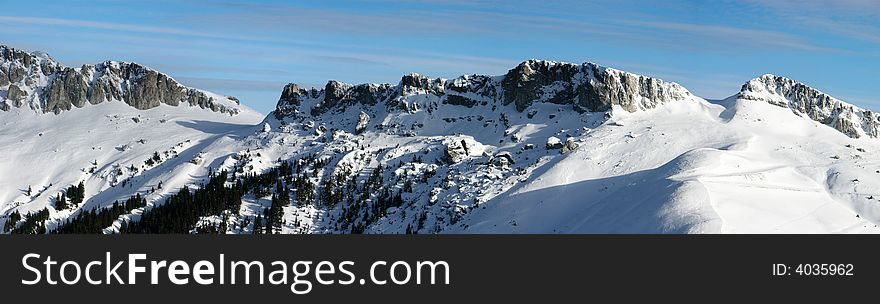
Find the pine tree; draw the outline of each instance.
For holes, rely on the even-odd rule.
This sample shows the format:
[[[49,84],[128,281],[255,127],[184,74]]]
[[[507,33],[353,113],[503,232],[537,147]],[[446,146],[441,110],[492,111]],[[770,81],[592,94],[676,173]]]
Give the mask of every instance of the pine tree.
[[[20,213],[17,210],[12,212],[6,222],[5,222],[3,231],[9,231],[13,230],[16,226],[17,222],[22,218]]]
[[[45,234],[46,231],[45,226],[45,222],[49,217],[49,212],[48,208],[46,208],[34,213],[29,213],[25,219],[25,220],[20,226],[13,228],[10,232],[14,234]]]
[[[59,210],[63,210],[68,208],[69,207],[67,203],[66,197],[60,193],[57,195],[56,202],[56,209]]]
[[[256,234],[261,234],[263,233],[262,218],[260,215],[257,215],[254,219],[253,228],[254,226],[253,233]]]
[[[404,183],[403,187],[403,191],[409,193],[413,192],[413,184],[411,180],[409,179],[407,179]]]

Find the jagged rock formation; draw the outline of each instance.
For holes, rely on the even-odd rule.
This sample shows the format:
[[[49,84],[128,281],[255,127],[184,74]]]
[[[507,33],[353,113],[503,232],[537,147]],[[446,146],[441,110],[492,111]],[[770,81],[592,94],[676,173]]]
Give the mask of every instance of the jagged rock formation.
[[[514,104],[517,111],[522,112],[534,103],[543,102],[571,105],[575,111],[608,112],[615,104],[630,112],[653,108],[663,103],[686,99],[693,95],[680,85],[604,67],[592,63],[576,64],[534,60],[528,60],[518,65],[503,76],[467,75],[451,80],[432,78],[416,74],[404,75],[397,85],[383,84],[370,84],[352,85],[330,80],[322,90],[306,90],[293,83],[287,85],[282,92],[274,114],[277,119],[307,113],[314,117],[336,109],[343,110],[349,106],[360,104],[365,105],[385,104],[390,108],[401,108],[405,110],[413,110],[402,97],[418,94],[426,94],[438,96],[444,104],[471,107],[476,105],[500,102],[504,105]],[[310,109],[299,109],[308,98],[318,100]]]
[[[44,53],[35,52],[31,53],[0,45],[0,88],[2,105],[0,111],[29,105],[32,109],[59,114],[63,111],[111,101],[122,101],[135,108],[142,110],[153,108],[162,104],[177,106],[181,103],[223,113],[238,114],[238,109],[226,105],[203,91],[184,86],[168,76],[136,63],[108,61],[95,65],[84,65],[79,68],[65,67]]]
[[[358,134],[363,132],[367,127],[370,120],[370,115],[364,112],[362,110],[359,114],[359,119],[354,132]]]
[[[830,126],[852,138],[858,138],[865,136],[876,138],[880,133],[880,116],[872,111],[860,108],[844,102],[796,81],[784,77],[766,74],[745,83],[736,98],[748,100],[762,101],[782,107],[790,108],[793,113],[800,116],[806,116],[820,123]]]
[[[452,137],[445,140],[445,157],[448,163],[457,163],[471,156],[481,156],[485,151],[485,146],[471,137]]]
[[[678,84],[664,82],[654,78],[642,76],[600,66],[593,63],[586,63],[579,65],[546,61],[528,60],[509,71],[502,82],[505,104],[514,103],[518,111],[522,111],[535,102],[549,102],[559,104],[572,104],[578,110],[597,112],[610,110],[613,105],[618,105],[627,111],[632,112],[641,109],[649,109],[668,101],[682,100],[691,94]]]
[[[519,112],[525,112],[533,104],[542,102],[569,105],[577,112],[606,112],[617,106],[628,112],[651,109],[665,103],[692,98],[692,94],[680,85],[600,66],[593,63],[575,64],[536,60],[527,60],[501,76],[469,75],[450,80],[414,74],[404,75],[397,85],[383,84],[368,84],[352,85],[330,80],[323,89],[304,89],[292,83],[284,88],[274,113],[277,119],[294,116],[317,116],[334,111],[342,111],[351,106],[385,104],[389,110],[417,111],[419,105],[409,102],[406,97],[421,94],[437,97],[444,104],[466,107],[491,104],[511,105]],[[790,108],[793,112],[830,126],[853,138],[880,136],[880,114],[853,106],[793,80],[773,75],[764,75],[745,83],[737,98],[765,101],[775,105]],[[533,117],[536,110],[530,110],[529,117]],[[308,98],[314,102],[304,103]]]
[[[354,85],[346,84],[336,81],[329,81],[325,87],[324,92],[324,101],[312,109],[312,115],[316,116],[335,108],[342,107],[342,108],[356,104],[373,105],[387,98],[391,90],[391,86],[387,84],[368,84]]]
[[[317,97],[317,90],[313,89],[309,91],[302,89],[296,83],[289,83],[283,89],[275,110],[274,115],[278,118],[294,115],[298,110],[305,96],[309,96],[309,93],[312,93],[313,97]]]

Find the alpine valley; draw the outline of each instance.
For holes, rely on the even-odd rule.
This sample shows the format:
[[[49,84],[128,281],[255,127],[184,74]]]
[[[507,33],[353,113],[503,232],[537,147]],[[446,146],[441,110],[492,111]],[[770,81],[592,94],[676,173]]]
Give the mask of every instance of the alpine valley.
[[[705,100],[678,84],[597,65],[528,60],[499,76],[471,75],[445,80],[410,73],[394,84],[348,84],[330,80],[323,88],[305,88],[293,83],[281,88],[276,110],[264,116],[230,97],[184,86],[165,74],[135,63],[111,61],[67,68],[46,54],[0,46],[0,227],[3,233],[708,233],[876,233],[880,227],[880,115],[837,99],[801,83],[781,76],[765,75],[746,81],[741,90],[725,100]]]

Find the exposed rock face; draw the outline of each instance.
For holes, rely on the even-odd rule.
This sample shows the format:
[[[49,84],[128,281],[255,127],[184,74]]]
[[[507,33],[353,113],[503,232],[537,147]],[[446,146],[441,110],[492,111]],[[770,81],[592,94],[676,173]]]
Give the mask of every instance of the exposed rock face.
[[[5,86],[9,85],[8,73],[6,72],[4,68],[0,67],[0,86]]]
[[[481,156],[485,151],[485,146],[470,137],[455,137],[446,139],[445,144],[446,148],[445,153],[446,160],[450,163],[457,163],[471,156]]]
[[[875,138],[880,134],[880,117],[877,113],[848,104],[801,83],[784,77],[766,74],[745,83],[737,97],[741,99],[762,101],[782,107],[790,108],[793,113],[800,116],[806,116],[813,120],[832,127],[852,138],[857,138],[864,136]]]
[[[572,137],[568,137],[563,147],[561,148],[560,153],[565,154],[566,154],[575,150],[579,147],[579,146]]]
[[[237,114],[239,109],[224,104],[204,92],[181,85],[169,76],[135,63],[107,61],[96,65],[85,65],[80,68],[64,67],[46,54],[37,52],[30,53],[0,45],[0,91],[7,90],[7,103],[14,107],[20,107],[27,103],[34,109],[40,109],[44,112],[53,112],[57,114],[75,107],[80,108],[89,104],[93,105],[111,101],[121,101],[135,108],[142,110],[153,108],[162,104],[177,106],[182,103],[218,112]],[[26,92],[21,87],[29,87]]]
[[[337,106],[337,105],[350,103],[353,99],[351,95],[353,86],[348,84],[341,83],[334,80],[327,83],[324,90],[325,94],[324,100],[317,109],[322,110],[317,113],[323,112],[325,110],[331,109]]]
[[[564,146],[563,145],[560,139],[552,136],[547,139],[545,147],[546,146],[547,149],[560,149]]]
[[[404,95],[420,93],[427,93],[439,96],[444,94],[446,81],[447,80],[439,78],[433,79],[417,74],[410,74],[402,77],[399,86],[401,95]]]
[[[447,95],[446,97],[446,101],[448,104],[464,106],[468,107],[472,107],[479,103],[479,101],[464,96],[458,95]]]
[[[293,115],[299,108],[302,103],[304,96],[308,95],[307,91],[300,88],[296,83],[288,83],[284,88],[278,102],[274,113],[277,118]]]
[[[7,98],[10,102],[11,100],[11,105],[15,107],[21,107],[22,103],[22,99],[25,97],[24,94],[17,85],[9,85],[8,89]]]
[[[370,115],[362,111],[359,114],[359,119],[355,129],[355,133],[358,134],[363,132],[367,127],[370,120]]]
[[[393,90],[391,85],[387,84],[370,84],[350,85],[333,80],[328,82],[322,92],[323,96],[323,101],[311,109],[311,115],[316,116],[334,109],[343,109],[354,104],[369,105],[374,105],[379,102],[386,100]]]
[[[404,100],[406,96],[420,95],[440,97],[440,103],[458,106],[471,107],[492,103],[513,104],[516,110],[522,112],[536,102],[545,102],[571,105],[575,111],[609,111],[615,104],[630,112],[653,108],[663,103],[686,99],[692,94],[677,84],[602,67],[592,63],[576,64],[531,60],[520,64],[503,76],[467,75],[451,80],[432,78],[416,74],[404,75],[396,86],[388,84],[370,84],[352,85],[331,81],[321,90],[313,89],[313,95],[293,84],[289,84],[283,90],[274,115],[280,119],[300,113],[306,113],[317,116],[332,110],[342,110],[353,105],[372,105],[383,103],[390,109],[417,111],[419,105]],[[315,105],[305,111],[300,108],[306,98],[316,99]]]
[[[87,99],[87,84],[84,77],[76,69],[70,68],[64,68],[51,83],[49,93],[45,96],[47,97],[45,111],[59,113],[63,110],[70,110],[72,105],[78,107],[84,106]]]
[[[490,162],[493,165],[500,168],[505,168],[515,163],[513,159],[513,158],[509,152],[502,152],[495,155]]]
[[[637,110],[653,108],[665,102],[685,99],[691,94],[678,84],[664,82],[654,78],[637,75],[603,67],[590,63],[579,65],[546,61],[529,60],[510,70],[502,82],[505,104],[515,103],[517,111],[523,111],[535,102],[549,102],[559,104],[571,104],[579,111],[586,110],[594,112],[608,111],[615,104],[632,113]]]

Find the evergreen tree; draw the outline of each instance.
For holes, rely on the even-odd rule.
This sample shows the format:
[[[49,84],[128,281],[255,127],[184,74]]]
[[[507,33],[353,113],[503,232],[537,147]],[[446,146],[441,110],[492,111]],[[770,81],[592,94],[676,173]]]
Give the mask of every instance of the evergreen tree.
[[[146,200],[141,197],[139,193],[130,197],[121,204],[117,201],[112,204],[109,208],[100,208],[96,207],[89,210],[83,210],[58,227],[53,233],[65,234],[74,233],[80,234],[85,233],[102,233],[103,229],[110,226],[120,215],[129,213],[134,209],[146,206]],[[128,223],[124,221],[120,231],[124,230],[128,228]]]
[[[16,210],[10,214],[10,215],[6,222],[5,222],[3,231],[9,231],[13,230],[16,226],[17,222],[22,218],[20,213]]]
[[[68,206],[66,197],[60,193],[57,195],[56,202],[56,209],[59,210],[63,210],[68,208],[70,206]]]
[[[253,227],[254,227],[253,232],[255,234],[262,234],[263,232],[262,216],[261,215],[257,215],[254,220]]]
[[[48,220],[50,214],[48,208],[45,208],[35,213],[29,213],[22,224],[17,227],[12,229],[10,232],[14,234],[43,234],[46,232],[45,225],[45,221]]]

